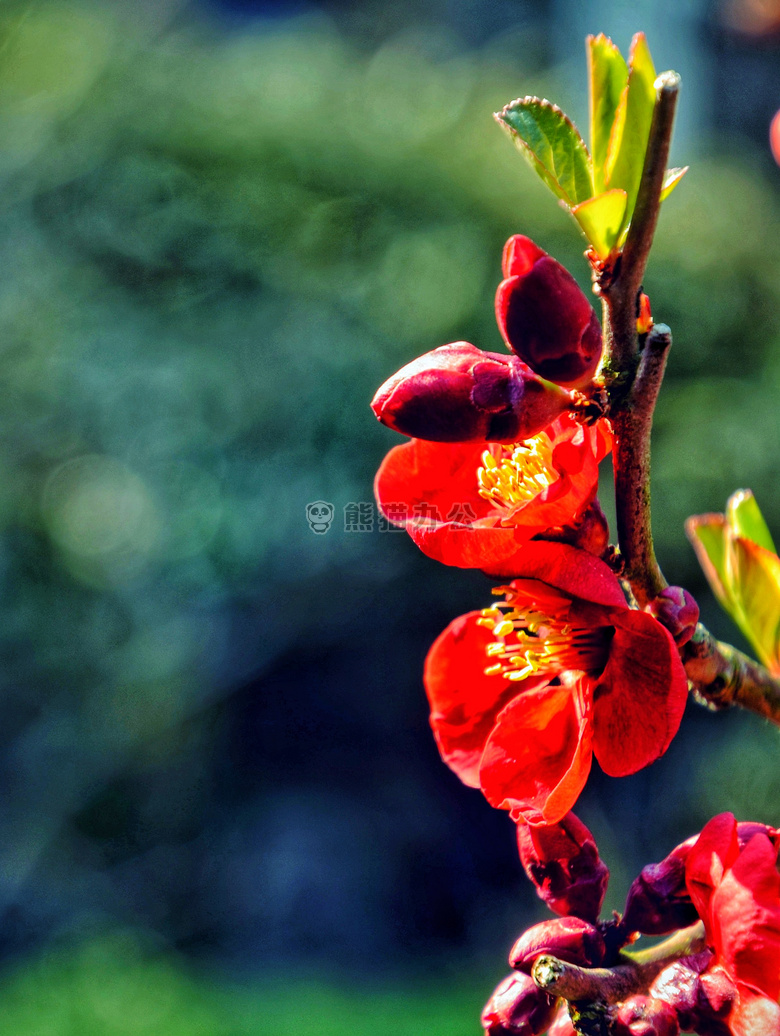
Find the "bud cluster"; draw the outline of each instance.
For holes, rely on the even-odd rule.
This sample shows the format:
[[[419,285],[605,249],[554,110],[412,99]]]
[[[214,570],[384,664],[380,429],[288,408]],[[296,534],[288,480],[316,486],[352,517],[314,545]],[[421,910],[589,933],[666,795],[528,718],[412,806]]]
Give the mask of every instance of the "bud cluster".
[[[646,866],[631,885],[623,915],[598,921],[609,874],[585,825],[571,814],[550,828],[518,827],[518,841],[522,862],[540,897],[560,916],[534,925],[519,937],[509,954],[509,963],[519,975],[501,982],[482,1014],[487,1036],[561,1036],[590,1031],[582,1014],[583,1002],[598,999],[601,1031],[612,1036],[677,1036],[681,1031],[709,1036],[778,1036],[780,1032],[780,880],[777,868],[780,831],[759,823],[737,823],[729,813],[713,818],[700,834],[678,845],[662,862]],[[668,940],[648,954],[634,946],[641,935],[670,935]]]
[[[371,404],[378,419],[392,429],[417,438],[438,442],[515,442],[533,436],[566,410],[574,408],[579,399],[568,390],[579,389],[586,396],[595,390],[594,380],[602,355],[602,335],[597,315],[569,271],[525,236],[515,235],[505,245],[503,261],[504,278],[496,295],[496,317],[502,335],[512,355],[485,352],[466,342],[457,342],[436,348],[406,365],[380,387]]]

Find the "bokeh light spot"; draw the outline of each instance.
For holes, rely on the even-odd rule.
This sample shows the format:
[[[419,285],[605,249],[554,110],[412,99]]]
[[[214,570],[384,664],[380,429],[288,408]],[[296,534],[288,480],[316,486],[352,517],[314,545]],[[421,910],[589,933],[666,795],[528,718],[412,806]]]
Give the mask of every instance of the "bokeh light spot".
[[[116,459],[100,455],[86,455],[66,462],[55,469],[45,484],[43,494],[43,510],[50,536],[66,554],[77,558],[101,562],[110,567],[140,561],[148,556],[157,542],[160,524],[156,507],[143,481]]]

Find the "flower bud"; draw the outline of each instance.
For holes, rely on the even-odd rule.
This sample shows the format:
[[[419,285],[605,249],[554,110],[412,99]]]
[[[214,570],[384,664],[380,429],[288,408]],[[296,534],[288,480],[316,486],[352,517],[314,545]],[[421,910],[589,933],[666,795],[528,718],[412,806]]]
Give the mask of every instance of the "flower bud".
[[[538,377],[516,357],[484,352],[465,341],[438,347],[406,365],[381,386],[371,404],[378,419],[390,428],[415,438],[438,442],[517,442],[535,435],[572,406],[573,400],[568,392]]]
[[[723,1018],[727,1017],[737,996],[737,989],[735,984],[722,967],[717,966],[702,973],[700,977],[699,998],[698,1007],[700,1015],[704,1018]]]
[[[531,927],[516,941],[509,955],[509,963],[514,968],[529,974],[537,958],[542,955],[550,954],[566,962],[585,967],[599,966],[604,960],[606,949],[602,934],[595,926],[577,917],[563,917],[542,922]]]
[[[609,529],[607,520],[597,499],[594,497],[572,524],[547,529],[540,538],[549,541],[566,543],[592,554],[597,557],[602,558],[609,545]]]
[[[639,335],[647,334],[653,326],[653,321],[649,297],[644,293],[640,293],[638,304],[637,331]]]
[[[703,1036],[728,1036],[731,1030],[727,1027],[727,1020],[737,997],[737,988],[721,967],[710,967],[713,956],[709,950],[699,954],[675,961],[658,975],[650,988],[650,995],[662,1000],[675,1010],[680,1027],[684,1030],[699,1033]]]
[[[577,1036],[577,1033],[572,1023],[569,1012],[567,1002],[561,1002],[553,1021],[548,1030],[547,1036]]]
[[[670,586],[665,589],[647,605],[645,610],[655,617],[672,635],[677,645],[682,646],[690,640],[694,633],[699,619],[699,608],[693,596],[686,590],[677,586]]]
[[[503,260],[503,279],[496,294],[496,315],[499,328],[508,346],[535,372],[545,378],[567,387],[583,388],[591,382],[600,361],[602,350],[601,330],[596,313],[570,273],[565,268],[526,237],[517,234],[506,243]]]
[[[645,866],[629,888],[623,920],[626,931],[637,931],[650,935],[660,935],[691,925],[699,918],[686,887],[685,866],[688,854],[697,836],[693,837],[675,848],[662,862]]]
[[[660,863],[647,865],[631,885],[628,894],[622,924],[626,931],[637,931],[649,935],[662,935],[694,923],[699,916],[692,902],[686,883],[686,864],[690,851],[700,837],[696,834],[679,845]],[[758,822],[740,822],[736,823],[737,840],[741,850],[757,834],[766,835],[775,847],[780,848],[780,831]]]
[[[541,990],[528,975],[515,973],[503,980],[494,991],[483,1011],[481,1020],[487,1036],[537,1036],[547,1030],[555,1012],[556,1001]]]
[[[538,895],[558,915],[570,915],[593,923],[597,921],[609,879],[609,870],[600,858],[593,836],[584,824],[570,811],[557,825],[533,827],[521,822],[516,829],[520,858],[527,875],[534,884]]]
[[[778,165],[780,165],[780,111],[775,113],[770,125],[770,145],[773,156]]]
[[[712,958],[712,954],[708,952],[695,957],[683,958],[675,961],[661,971],[652,984],[649,991],[651,996],[662,1000],[674,1007],[680,1024],[684,1030],[691,1030],[693,1020],[696,1016],[701,993],[700,973]]]
[[[743,849],[752,838],[757,834],[762,834],[769,838],[775,848],[780,850],[780,830],[768,826],[760,822],[738,821],[736,826],[737,828],[737,838],[740,849]]]
[[[680,1029],[676,1012],[671,1006],[664,1001],[647,996],[636,995],[629,998],[620,1005],[614,1023],[614,1036],[678,1036]]]

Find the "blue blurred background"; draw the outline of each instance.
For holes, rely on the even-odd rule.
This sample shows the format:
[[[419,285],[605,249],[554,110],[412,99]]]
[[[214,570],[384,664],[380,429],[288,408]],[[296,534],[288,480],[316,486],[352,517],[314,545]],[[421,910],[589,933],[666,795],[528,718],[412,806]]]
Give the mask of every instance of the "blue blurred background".
[[[456,338],[500,350],[492,309],[502,243],[513,232],[529,234],[589,285],[582,240],[493,122],[490,113],[520,94],[551,97],[586,128],[584,34],[605,30],[625,49],[634,30],[646,29],[658,69],[676,67],[685,81],[673,160],[693,168],[664,209],[645,288],[676,337],[654,437],[653,489],[659,554],[668,576],[696,591],[711,629],[736,638],[709,598],[681,528],[687,514],[721,509],[730,491],[749,485],[779,533],[780,175],[767,150],[768,121],[780,104],[780,4],[775,0],[432,0],[299,2],[6,0],[0,8],[0,525],[0,719],[0,1018],[14,1036],[189,1034],[469,1036],[518,931],[546,915],[518,868],[511,824],[441,764],[429,731],[420,671],[428,645],[454,615],[489,602],[489,580],[426,560],[402,533],[380,529],[372,500],[372,474],[396,437],[373,421],[367,402],[383,379],[417,354]],[[749,715],[714,716],[691,704],[673,748],[652,769],[620,782],[595,773],[580,808],[613,872],[608,908],[620,908],[633,873],[726,808],[745,818],[780,823],[778,733]],[[307,504],[331,504],[333,520],[324,534],[309,527]]]

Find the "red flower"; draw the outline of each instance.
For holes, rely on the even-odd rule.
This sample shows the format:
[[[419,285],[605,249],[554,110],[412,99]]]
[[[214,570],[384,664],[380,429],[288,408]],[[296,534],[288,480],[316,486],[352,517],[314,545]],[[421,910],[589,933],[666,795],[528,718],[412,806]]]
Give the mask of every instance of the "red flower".
[[[704,924],[707,942],[716,955],[711,969],[721,969],[736,986],[737,996],[728,1017],[729,1029],[737,1036],[776,1036],[780,1031],[780,1009],[777,1002],[780,995],[780,876],[777,869],[778,850],[769,830],[759,831],[741,845],[736,821],[730,813],[724,813],[709,821],[689,853],[686,864],[686,883],[695,907]]]
[[[651,763],[665,751],[679,726],[687,695],[687,679],[672,637],[650,614],[628,608],[616,577],[604,563],[592,555],[564,544],[536,541],[516,561],[516,580],[500,590],[506,600],[493,608],[467,614],[453,621],[433,645],[426,660],[425,683],[431,707],[431,722],[442,757],[466,784],[481,788],[490,803],[534,824],[556,824],[572,808],[587,779],[593,752],[608,775],[625,776]]]
[[[495,576],[515,575],[520,551],[530,538],[560,526],[576,524],[596,495],[599,463],[611,448],[611,434],[605,421],[585,427],[566,414],[553,421],[544,431],[530,439],[508,446],[497,444],[441,444],[415,439],[393,448],[384,459],[375,479],[375,492],[382,513],[395,524],[404,525],[416,544],[429,556],[450,566],[482,568]]]
[[[498,287],[496,298],[496,316],[501,333],[509,347],[536,373],[549,380],[565,386],[583,388],[591,382],[600,362],[602,350],[601,328],[596,313],[570,273],[526,236],[514,235],[506,244],[503,255],[503,273],[505,278]]]

